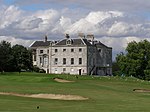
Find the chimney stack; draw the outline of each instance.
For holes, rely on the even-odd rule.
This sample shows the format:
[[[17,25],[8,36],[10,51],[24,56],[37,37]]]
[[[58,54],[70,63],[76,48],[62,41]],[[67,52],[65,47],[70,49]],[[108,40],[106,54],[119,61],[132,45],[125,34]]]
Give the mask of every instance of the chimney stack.
[[[47,35],[45,35],[45,42],[47,42]]]
[[[85,37],[84,33],[78,33],[78,36],[81,38],[85,38]]]
[[[65,34],[66,39],[69,39],[70,38],[69,34]]]
[[[86,38],[88,39],[86,40],[94,41],[94,35],[92,34],[88,34]]]

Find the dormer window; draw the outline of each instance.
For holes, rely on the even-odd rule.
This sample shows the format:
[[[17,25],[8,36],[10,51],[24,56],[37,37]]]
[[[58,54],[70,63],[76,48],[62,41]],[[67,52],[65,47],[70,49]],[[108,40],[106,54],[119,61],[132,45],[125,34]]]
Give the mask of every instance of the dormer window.
[[[66,42],[67,45],[71,45],[73,42],[73,40],[72,39],[68,39]]]

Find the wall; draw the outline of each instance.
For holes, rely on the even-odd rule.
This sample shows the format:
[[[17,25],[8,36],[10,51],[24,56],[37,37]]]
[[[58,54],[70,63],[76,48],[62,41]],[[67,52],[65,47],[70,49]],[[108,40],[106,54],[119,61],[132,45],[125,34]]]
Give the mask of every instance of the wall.
[[[51,61],[50,62],[50,72],[53,73],[59,74],[63,73],[70,74],[79,74],[79,69],[81,69],[81,73],[82,75],[87,74],[87,50],[86,46],[80,46],[82,47],[76,46],[65,46],[63,47],[54,47],[50,48],[51,53],[50,56]],[[55,58],[58,58],[58,61],[57,66],[54,62]],[[80,66],[79,63],[79,58],[82,58],[82,63]],[[66,63],[64,66],[63,62],[63,58],[66,58]],[[74,64],[71,64],[71,58],[74,58]],[[82,52],[79,52],[79,48],[82,48]],[[55,52],[55,49],[58,49],[58,52]],[[74,49],[74,52],[71,52],[71,49]],[[63,49],[66,49],[66,51],[63,51]],[[66,69],[65,71],[63,70]]]

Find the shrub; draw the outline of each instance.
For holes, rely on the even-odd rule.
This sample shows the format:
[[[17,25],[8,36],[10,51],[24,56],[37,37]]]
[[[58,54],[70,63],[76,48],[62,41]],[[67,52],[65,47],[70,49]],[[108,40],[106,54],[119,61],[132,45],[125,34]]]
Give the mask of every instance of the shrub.
[[[144,70],[145,78],[145,80],[150,80],[150,70]]]

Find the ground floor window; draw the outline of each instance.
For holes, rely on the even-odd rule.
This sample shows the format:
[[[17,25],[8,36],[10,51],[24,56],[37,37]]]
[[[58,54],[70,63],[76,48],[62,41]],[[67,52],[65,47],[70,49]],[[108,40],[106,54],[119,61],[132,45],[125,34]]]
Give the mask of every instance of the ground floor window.
[[[55,73],[58,73],[58,71],[56,67],[55,69]]]
[[[72,72],[75,70],[72,68],[69,70]]]
[[[66,70],[66,68],[63,68],[63,72],[67,71]]]
[[[42,62],[42,57],[40,57],[40,65]]]

